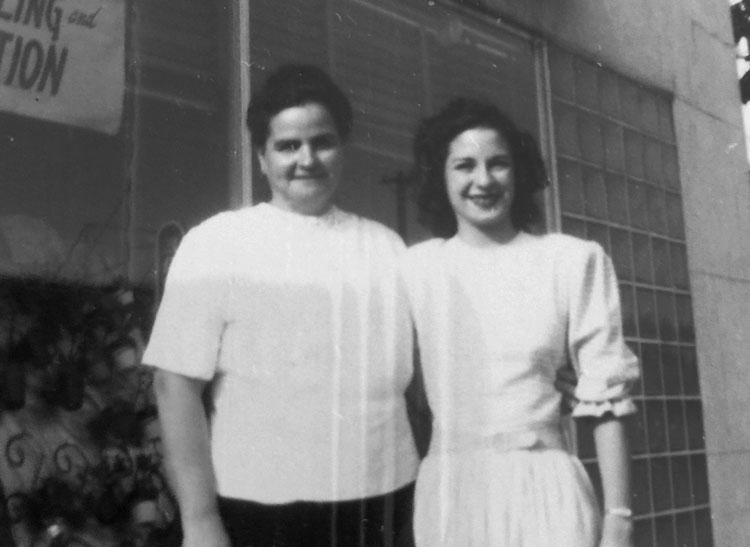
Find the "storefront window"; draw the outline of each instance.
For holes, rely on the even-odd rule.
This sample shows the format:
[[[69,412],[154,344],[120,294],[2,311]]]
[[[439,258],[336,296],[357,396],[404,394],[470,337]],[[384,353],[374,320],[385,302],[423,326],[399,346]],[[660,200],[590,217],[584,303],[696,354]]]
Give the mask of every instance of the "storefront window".
[[[400,232],[409,243],[424,238],[429,234],[417,223],[415,209],[403,176],[410,169],[412,136],[420,119],[441,107],[453,96],[467,96],[483,98],[505,106],[522,128],[536,136],[540,134],[537,82],[537,50],[530,38],[507,28],[439,6],[411,0],[406,2],[356,2],[340,0],[288,1],[281,9],[276,1],[266,0],[253,3],[250,13],[251,86],[261,85],[268,71],[285,62],[308,62],[328,69],[351,97],[356,112],[353,145],[348,158],[346,178],[338,199],[344,208],[384,222]],[[255,199],[264,200],[269,193],[257,171],[253,178]]]
[[[2,135],[0,139],[0,185],[3,189],[0,201],[0,264],[4,275],[38,275],[78,279],[98,280],[111,278],[123,269],[126,255],[121,236],[124,230],[124,213],[128,206],[124,199],[124,182],[127,165],[122,154],[125,148],[122,137],[111,136],[0,112]]]
[[[228,18],[225,3],[196,0],[107,0],[100,2],[0,2],[0,362],[0,544],[164,545],[175,524],[175,507],[162,474],[160,440],[153,397],[151,370],[139,364],[164,276],[184,230],[229,205],[227,86],[229,62],[223,62]],[[34,98],[50,90],[50,82],[70,95],[73,107],[64,102],[35,107]],[[78,36],[104,25],[105,18],[118,33],[95,40],[76,41]],[[94,78],[117,96],[106,102],[105,116],[96,110],[101,98]],[[82,50],[99,63],[92,68],[77,56]],[[43,70],[53,61],[57,63],[47,81]],[[107,58],[107,50],[102,41],[118,53]],[[87,13],[75,8],[95,6]],[[79,34],[64,34],[71,26]]]
[[[0,266],[5,274],[42,275],[93,283],[107,282],[117,277],[127,277],[135,284],[154,287],[156,234],[165,223],[174,222],[187,227],[228,206],[229,184],[227,180],[228,137],[225,100],[228,63],[223,63],[226,36],[221,30],[228,25],[222,3],[132,0],[127,2],[113,1],[107,8],[119,7],[116,43],[125,50],[114,69],[119,90],[114,121],[108,122],[116,131],[111,135],[89,122],[90,127],[51,121],[43,108],[37,113],[19,103],[19,110],[0,107],[0,184],[4,190],[0,206]],[[77,50],[71,46],[65,76],[68,80],[78,75],[73,56]],[[71,83],[82,97],[92,82]],[[95,28],[104,16],[101,10],[85,23]],[[16,91],[4,75],[3,82],[7,92]],[[66,25],[71,26],[73,14],[68,13]]]

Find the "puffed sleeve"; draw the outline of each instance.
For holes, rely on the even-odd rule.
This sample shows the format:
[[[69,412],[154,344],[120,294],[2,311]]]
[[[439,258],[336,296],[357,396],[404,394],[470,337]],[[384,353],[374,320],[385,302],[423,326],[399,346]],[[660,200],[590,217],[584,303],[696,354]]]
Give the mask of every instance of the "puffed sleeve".
[[[171,262],[165,284],[164,292],[143,359],[144,364],[191,377],[207,380],[212,378],[216,369],[220,342],[225,323],[223,310],[226,290],[226,273],[222,271],[221,246],[202,225],[186,233]]]
[[[580,260],[571,261],[568,280],[569,317],[568,330],[568,347],[570,356],[578,375],[578,384],[574,394],[579,401],[573,412],[573,417],[592,416],[598,417],[610,412],[616,416],[634,413],[636,409],[629,395],[631,388],[640,375],[637,358],[624,342],[618,285],[613,265],[610,259],[597,243],[585,242],[583,255]]]

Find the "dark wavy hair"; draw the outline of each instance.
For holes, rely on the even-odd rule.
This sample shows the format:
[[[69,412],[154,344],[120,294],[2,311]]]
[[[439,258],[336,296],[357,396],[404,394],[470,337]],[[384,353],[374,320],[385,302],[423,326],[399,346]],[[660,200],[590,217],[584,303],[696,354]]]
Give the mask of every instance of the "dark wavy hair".
[[[253,96],[247,111],[246,121],[251,134],[252,145],[256,148],[263,148],[268,137],[271,119],[280,112],[285,109],[310,103],[318,103],[327,109],[331,116],[341,139],[346,140],[351,132],[353,124],[353,112],[351,104],[345,93],[333,81],[326,71],[313,65],[301,64],[287,64],[279,67],[271,73],[258,93]]]
[[[437,237],[451,237],[457,232],[457,221],[448,197],[444,172],[450,145],[455,138],[466,130],[477,128],[493,129],[503,136],[509,147],[514,170],[515,192],[510,212],[512,225],[517,229],[528,231],[543,218],[533,194],[545,187],[547,182],[544,165],[536,142],[531,135],[521,132],[509,117],[492,104],[464,98],[452,99],[439,113],[424,120],[418,128],[413,143],[414,165],[414,176],[417,184],[420,219]]]

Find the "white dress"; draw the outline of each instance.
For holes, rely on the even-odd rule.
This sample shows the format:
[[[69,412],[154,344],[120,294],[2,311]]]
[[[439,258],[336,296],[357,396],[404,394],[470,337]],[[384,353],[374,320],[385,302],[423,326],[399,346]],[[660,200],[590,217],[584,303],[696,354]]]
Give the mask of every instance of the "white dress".
[[[535,236],[521,232],[510,243],[489,248],[472,247],[459,239],[433,240],[414,246],[406,254],[403,271],[416,328],[428,400],[434,416],[431,448],[418,473],[414,530],[418,547],[595,547],[599,536],[599,511],[589,479],[579,460],[568,452],[560,428],[560,395],[553,386],[556,371],[571,360],[579,375],[575,416],[600,415],[608,411],[620,415],[635,411],[627,393],[639,374],[637,360],[623,342],[617,284],[610,260],[597,244],[558,234]]]

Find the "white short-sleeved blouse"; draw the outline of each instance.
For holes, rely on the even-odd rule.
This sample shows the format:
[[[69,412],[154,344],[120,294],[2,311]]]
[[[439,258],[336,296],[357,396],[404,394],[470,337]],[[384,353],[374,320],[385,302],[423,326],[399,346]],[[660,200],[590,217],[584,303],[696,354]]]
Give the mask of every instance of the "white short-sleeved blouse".
[[[560,396],[554,385],[556,371],[571,360],[579,375],[576,396],[580,401],[573,415],[600,415],[609,410],[620,416],[636,410],[627,394],[640,373],[637,360],[624,342],[622,334],[618,286],[611,262],[598,244],[559,234],[535,236],[521,231],[510,243],[489,248],[474,247],[457,238],[431,240],[408,249],[403,268],[416,327],[425,383],[438,437],[467,433],[482,437],[499,433],[531,430],[545,424],[560,423]]]
[[[164,294],[143,361],[158,368],[201,379],[216,379],[211,430],[212,455],[219,495],[268,503],[282,503],[297,500],[345,500],[384,494],[415,480],[418,459],[410,430],[403,393],[412,375],[412,333],[406,300],[398,274],[398,260],[404,249],[401,240],[385,226],[336,209],[321,217],[306,217],[263,204],[237,211],[221,213],[188,232],[171,263]]]

